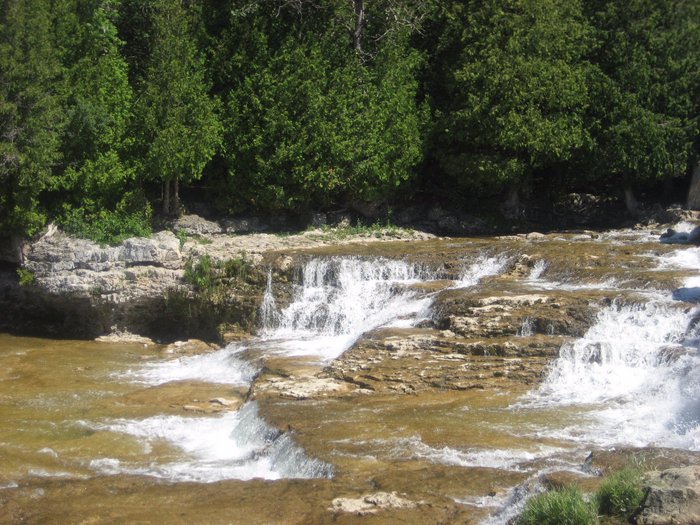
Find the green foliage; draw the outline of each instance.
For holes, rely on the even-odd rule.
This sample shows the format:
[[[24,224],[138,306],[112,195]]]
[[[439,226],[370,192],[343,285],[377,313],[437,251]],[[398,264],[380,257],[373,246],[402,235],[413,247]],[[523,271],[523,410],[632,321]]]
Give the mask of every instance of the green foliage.
[[[240,257],[221,261],[213,261],[208,255],[204,255],[195,262],[191,260],[186,263],[184,271],[184,280],[193,286],[200,295],[216,302],[223,300],[222,293],[225,289],[226,281],[230,279],[244,281],[252,274],[252,267],[245,254]]]
[[[34,283],[36,280],[35,274],[30,270],[21,267],[17,269],[17,273],[19,280],[19,286],[28,286]]]
[[[588,192],[609,191],[609,187],[650,184],[685,175],[700,156],[700,53],[700,3],[669,0],[456,0],[290,1],[204,0],[197,2],[161,0],[0,0],[0,231],[4,235],[33,235],[51,218],[74,233],[108,242],[149,230],[151,204],[161,199],[165,215],[178,213],[180,187],[195,187],[224,212],[287,210],[302,216],[314,211],[396,201],[405,195],[449,198],[459,204],[476,203],[537,183],[538,194],[585,187]],[[364,23],[356,16],[359,5],[364,9]]]
[[[601,0],[590,4],[590,17],[595,25],[599,42],[596,60],[597,69],[590,81],[591,89],[597,103],[591,107],[589,126],[596,140],[596,154],[586,168],[598,177],[615,176],[629,184],[680,176],[685,173],[697,152],[699,99],[698,74],[700,59],[697,49],[700,45],[700,8],[695,2]]]
[[[53,40],[53,23],[50,3],[42,0],[3,0],[0,4],[0,230],[11,233],[35,233],[42,227],[46,219],[45,211],[40,201],[40,195],[51,183],[52,170],[60,158],[59,143],[64,121],[59,94],[62,83],[60,63]]]
[[[199,259],[195,264],[191,260],[186,263],[184,270],[184,277],[185,281],[193,286],[197,291],[204,292],[208,292],[212,290],[214,286],[214,271],[211,259],[207,254]]]
[[[286,26],[279,27],[274,8],[241,15],[234,13],[230,32],[223,36],[232,59],[226,62],[228,81],[232,88],[226,97],[225,169],[218,182],[220,206],[234,211],[250,205],[259,209],[303,211],[355,200],[381,200],[410,178],[412,169],[422,157],[421,128],[424,117],[416,103],[418,85],[413,74],[420,57],[408,46],[407,39],[397,37],[382,44],[371,64],[356,54],[347,41],[340,38],[331,13],[323,12],[329,18],[325,25],[307,24],[292,18]]]
[[[204,72],[204,61],[194,42],[190,28],[189,13],[182,3],[169,0],[156,0],[153,5],[151,52],[136,107],[138,140],[137,149],[143,178],[168,183],[175,181],[191,181],[200,178],[205,167],[219,147],[222,130],[217,114],[217,102],[208,95]]]
[[[152,233],[151,222],[151,208],[140,193],[130,192],[125,194],[114,210],[95,208],[91,211],[87,211],[86,208],[72,208],[66,205],[60,218],[60,223],[66,231],[75,235],[91,239],[102,244],[116,245],[126,238],[134,236],[148,236]]]
[[[179,241],[180,248],[182,249],[184,246],[187,240],[188,236],[187,232],[184,230],[176,230],[175,234]]]
[[[642,486],[643,470],[638,466],[631,466],[614,473],[605,479],[596,494],[595,499],[600,514],[628,519],[641,504],[645,496]]]
[[[592,525],[598,523],[596,512],[591,504],[585,500],[579,490],[572,488],[564,488],[564,489],[548,492],[534,497],[528,501],[517,522],[518,525]]]
[[[510,0],[506,2],[491,0],[484,2],[451,3],[443,14],[443,35],[436,60],[442,61],[443,81],[448,91],[444,100],[436,100],[437,112],[435,153],[444,171],[459,184],[481,191],[503,188],[506,184],[523,182],[533,170],[545,169],[572,158],[577,151],[590,146],[590,134],[584,125],[584,113],[589,103],[587,80],[589,65],[585,58],[591,42],[591,29],[582,15],[580,2],[565,0]]]

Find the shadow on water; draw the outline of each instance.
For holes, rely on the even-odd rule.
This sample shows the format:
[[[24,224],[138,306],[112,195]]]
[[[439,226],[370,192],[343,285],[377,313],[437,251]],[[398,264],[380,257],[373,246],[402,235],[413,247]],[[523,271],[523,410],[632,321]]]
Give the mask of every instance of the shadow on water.
[[[700,303],[700,287],[683,287],[677,289],[672,292],[672,298],[676,300],[688,302]]]

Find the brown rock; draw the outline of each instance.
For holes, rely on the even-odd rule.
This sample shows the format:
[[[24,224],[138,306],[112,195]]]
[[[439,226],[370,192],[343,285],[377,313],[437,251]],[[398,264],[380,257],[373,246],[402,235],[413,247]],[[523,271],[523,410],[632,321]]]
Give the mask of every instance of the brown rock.
[[[670,469],[663,471],[655,471],[647,473],[645,483],[646,497],[636,518],[636,523],[640,525],[674,525],[678,524],[689,525],[700,524],[700,466],[693,466]]]

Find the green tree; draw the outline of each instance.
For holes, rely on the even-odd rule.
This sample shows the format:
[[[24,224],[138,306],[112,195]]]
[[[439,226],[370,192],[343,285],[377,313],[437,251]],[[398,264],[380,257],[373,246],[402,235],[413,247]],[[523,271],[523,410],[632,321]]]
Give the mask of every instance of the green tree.
[[[137,147],[143,178],[151,178],[162,183],[163,193],[162,208],[165,215],[177,214],[179,209],[179,183],[199,179],[205,167],[220,146],[222,127],[217,114],[217,102],[208,94],[203,57],[196,45],[190,27],[190,12],[180,0],[157,0],[152,3],[152,33],[151,50],[136,106],[138,143]]]
[[[109,242],[134,234],[143,234],[149,230],[150,212],[127,156],[131,142],[128,126],[132,117],[132,90],[128,81],[127,64],[120,51],[123,42],[118,38],[115,22],[119,2],[115,0],[79,0],[74,7],[76,24],[71,28],[73,42],[66,55],[67,81],[66,104],[68,120],[63,137],[64,164],[62,173],[55,178],[59,219],[68,230]]]
[[[40,201],[42,192],[50,186],[52,171],[60,158],[60,134],[65,120],[60,102],[61,67],[52,36],[53,27],[49,3],[42,0],[3,0],[0,6],[0,230],[13,234],[32,234],[44,225],[46,215]]]
[[[233,211],[248,207],[269,210],[287,209],[300,213],[333,205],[345,205],[358,201],[382,201],[410,177],[422,154],[421,119],[423,115],[417,103],[417,83],[414,73],[420,58],[407,44],[410,31],[390,30],[383,39],[369,38],[371,45],[357,47],[353,35],[353,16],[346,2],[319,3],[296,10],[292,2],[280,2],[273,6],[260,3],[249,9],[237,1],[227,8],[232,20],[215,41],[226,54],[219,54],[217,81],[226,102],[226,134],[224,142],[224,167],[216,178],[220,205]]]
[[[433,154],[439,166],[449,179],[468,191],[486,194],[526,185],[532,173],[553,170],[573,157],[576,152],[590,145],[591,140],[583,118],[590,100],[587,82],[590,67],[585,58],[591,44],[591,31],[582,13],[579,0],[490,0],[488,1],[452,2],[435,12],[425,43],[436,46],[431,53],[431,71],[427,73],[427,84],[431,91],[435,114],[435,128],[432,144]]]
[[[668,0],[653,2],[642,0],[601,0],[589,4],[589,16],[596,28],[599,45],[593,59],[598,69],[590,82],[597,103],[591,106],[589,125],[595,137],[597,153],[585,168],[596,178],[610,181],[629,190],[633,187],[684,175],[697,155],[698,118],[700,93],[700,7],[694,2]]]

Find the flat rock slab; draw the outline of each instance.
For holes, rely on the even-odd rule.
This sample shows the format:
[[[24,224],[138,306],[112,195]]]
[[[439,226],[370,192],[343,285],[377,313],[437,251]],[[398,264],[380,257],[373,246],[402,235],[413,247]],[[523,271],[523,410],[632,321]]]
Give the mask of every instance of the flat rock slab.
[[[351,513],[361,516],[369,514],[374,514],[384,509],[391,508],[415,508],[417,503],[400,496],[395,492],[390,493],[382,492],[378,492],[354,498],[335,498],[329,510],[336,512]]]

